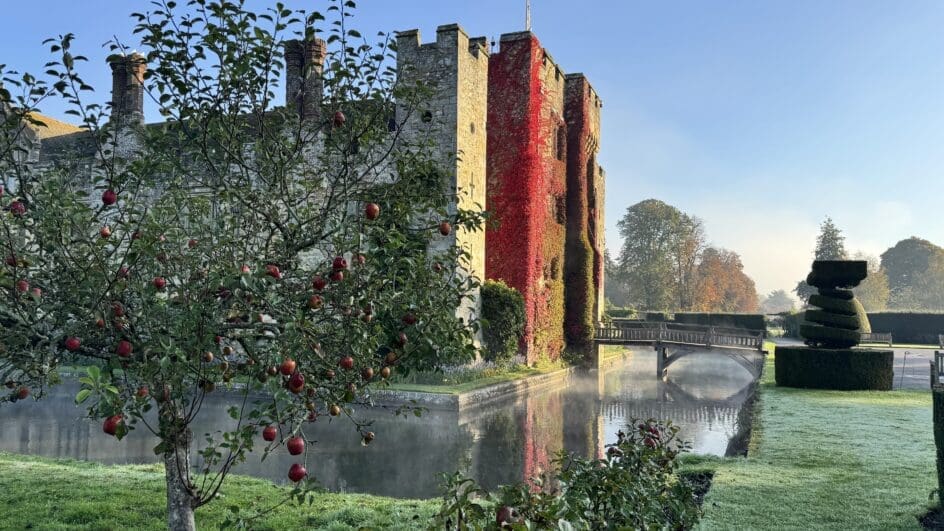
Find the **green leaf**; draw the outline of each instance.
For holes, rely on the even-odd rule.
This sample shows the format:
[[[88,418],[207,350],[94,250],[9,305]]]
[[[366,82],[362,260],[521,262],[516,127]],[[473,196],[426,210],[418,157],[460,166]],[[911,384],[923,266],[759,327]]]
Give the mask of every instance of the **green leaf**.
[[[77,394],[75,398],[75,403],[80,404],[84,403],[89,397],[92,391],[89,389],[81,389]]]

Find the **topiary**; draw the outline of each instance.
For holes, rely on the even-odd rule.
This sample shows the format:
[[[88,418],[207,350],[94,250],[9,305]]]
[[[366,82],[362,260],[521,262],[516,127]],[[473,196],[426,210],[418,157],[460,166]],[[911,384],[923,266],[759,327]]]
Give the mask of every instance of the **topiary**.
[[[865,261],[828,260],[818,260],[813,263],[812,271],[807,278],[807,284],[816,287],[820,293],[810,296],[809,303],[822,309],[808,309],[805,318],[809,323],[801,325],[800,330],[808,345],[831,348],[846,348],[858,345],[863,328],[869,327],[867,317],[863,320],[860,316],[865,314],[850,288],[857,286],[867,275],[867,265]]]
[[[482,308],[482,327],[484,344],[482,352],[484,360],[501,364],[509,363],[518,353],[520,340],[523,336],[525,323],[525,309],[523,296],[515,289],[501,281],[489,280],[484,283],[481,288]]]

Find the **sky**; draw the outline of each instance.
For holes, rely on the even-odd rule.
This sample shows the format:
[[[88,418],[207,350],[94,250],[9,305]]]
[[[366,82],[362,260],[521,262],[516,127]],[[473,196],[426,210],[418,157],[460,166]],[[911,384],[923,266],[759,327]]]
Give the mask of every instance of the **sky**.
[[[777,289],[791,289],[808,272],[819,224],[829,215],[847,236],[847,249],[877,255],[900,240],[915,235],[944,246],[944,22],[944,2],[933,0],[737,0],[656,2],[631,0],[532,0],[532,29],[564,71],[585,73],[604,101],[600,161],[607,171],[606,216],[608,249],[616,256],[621,244],[616,224],[631,204],[655,197],[703,219],[711,244],[737,251],[761,294]],[[48,57],[42,39],[69,31],[78,35],[74,47],[90,59],[82,71],[105,103],[111,83],[102,44],[115,36],[134,48],[130,12],[148,10],[148,0],[34,0],[30,2],[5,2],[0,25],[0,62],[13,69],[40,72]],[[525,0],[359,0],[353,24],[362,34],[420,28],[425,43],[435,38],[436,25],[458,22],[473,36],[495,37],[525,28]],[[324,9],[325,0],[285,0],[289,8]],[[43,109],[54,118],[67,119],[60,105]],[[247,0],[253,8],[271,4],[261,0]]]

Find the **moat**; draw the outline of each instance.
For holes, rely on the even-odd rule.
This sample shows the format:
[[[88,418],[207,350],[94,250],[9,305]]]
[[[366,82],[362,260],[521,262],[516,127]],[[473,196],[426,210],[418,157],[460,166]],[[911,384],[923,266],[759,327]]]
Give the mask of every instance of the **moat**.
[[[752,391],[752,377],[733,361],[715,352],[689,357],[672,366],[666,382],[655,379],[655,356],[650,350],[643,350],[598,373],[572,375],[567,385],[537,390],[517,399],[460,413],[430,410],[421,417],[395,416],[390,411],[377,410],[372,430],[378,435],[375,442],[365,447],[350,422],[321,419],[306,428],[306,433],[317,441],[308,453],[308,470],[329,490],[368,493],[406,498],[426,498],[438,495],[439,474],[459,469],[467,471],[488,488],[540,474],[560,448],[587,456],[600,455],[619,429],[634,418],[670,419],[681,427],[681,437],[692,442],[694,453],[724,455],[738,430],[738,413]],[[146,430],[137,430],[120,442],[103,433],[99,423],[80,418],[84,411],[73,404],[77,386],[68,383],[53,389],[50,396],[39,403],[31,401],[0,409],[0,450],[12,452],[113,463],[145,463],[155,461],[155,439]],[[285,482],[284,472],[295,459],[282,451],[260,462],[261,444],[255,455],[236,468],[236,472]],[[229,420],[221,394],[208,400],[194,428],[195,440],[202,440],[201,434],[224,428]]]

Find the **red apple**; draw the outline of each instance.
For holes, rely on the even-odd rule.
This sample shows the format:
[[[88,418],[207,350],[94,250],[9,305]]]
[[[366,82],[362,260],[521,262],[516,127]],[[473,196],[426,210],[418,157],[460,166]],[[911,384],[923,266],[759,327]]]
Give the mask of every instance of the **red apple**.
[[[266,274],[269,276],[278,280],[282,278],[281,272],[277,265],[270,264],[266,266]]]
[[[299,436],[294,436],[289,439],[286,443],[286,447],[291,455],[299,455],[303,453],[305,448],[305,442],[303,438]]]
[[[117,277],[120,278],[127,278],[129,275],[129,269],[126,267],[120,267],[117,273]]]
[[[313,295],[309,298],[308,305],[310,309],[316,309],[322,306],[323,301],[321,296],[317,295]]]
[[[333,270],[342,270],[347,269],[348,265],[346,259],[342,256],[337,256],[333,261]]]
[[[262,436],[264,440],[270,442],[275,440],[277,436],[277,429],[275,426],[269,425],[262,431]]]
[[[439,225],[439,231],[443,236],[447,236],[451,233],[452,229],[452,228],[450,223],[446,221],[442,221]]]
[[[198,242],[196,239],[189,239],[188,242],[188,248],[193,248],[197,246]]]
[[[335,404],[329,407],[329,414],[332,416],[336,416],[340,415],[341,411],[340,407]]]
[[[412,325],[416,324],[417,320],[416,315],[411,312],[405,314],[402,318],[402,322],[407,325]]]
[[[365,207],[365,217],[370,220],[374,220],[378,218],[380,213],[380,207],[378,204],[370,202],[372,203],[368,203]]]
[[[351,370],[354,366],[354,361],[353,357],[349,356],[343,356],[339,361],[339,365],[342,369],[347,370]]]
[[[295,361],[291,358],[285,358],[280,366],[280,372],[284,375],[288,376],[294,373],[297,365]]]
[[[29,396],[30,392],[28,388],[26,387],[20,387],[17,391],[16,395],[17,399],[21,400],[25,399]]]
[[[114,436],[116,433],[120,424],[122,423],[123,419],[121,415],[114,415],[109,417],[104,421],[103,425],[103,429],[104,433]]]
[[[645,437],[643,441],[646,446],[650,448],[655,448],[656,446],[656,442],[653,438],[649,437]]]
[[[331,369],[327,369],[325,372],[325,376],[328,380],[332,380],[335,376],[335,371]]]
[[[81,346],[81,342],[79,338],[75,337],[70,337],[66,339],[64,344],[66,349],[73,352],[78,350]]]
[[[98,318],[96,321],[96,326],[101,329],[102,328],[104,328],[106,324],[104,319],[102,318]]]
[[[344,280],[344,275],[343,271],[338,270],[333,272],[330,277],[333,282],[340,282]]]
[[[353,258],[355,258],[357,265],[362,266],[366,263],[366,256],[362,254],[358,254]]]
[[[112,304],[112,308],[114,316],[119,317],[120,317],[124,316],[125,312],[123,306],[120,302],[115,302]]]
[[[154,287],[158,290],[162,290],[165,288],[166,284],[166,279],[163,277],[158,276],[154,278],[152,282]]]
[[[25,204],[19,201],[13,201],[9,207],[10,212],[15,216],[18,217],[24,216],[27,210]]]
[[[408,337],[407,336],[404,332],[399,332],[397,340],[400,346],[404,346],[406,345],[408,341]]]
[[[38,299],[42,296],[42,291],[41,289],[37,287],[33,287],[31,291],[32,296]]]
[[[139,398],[144,398],[148,396],[149,394],[149,387],[145,385],[139,387],[135,395]]]
[[[138,230],[134,230],[131,236],[132,241],[133,240],[137,240],[140,239],[142,235],[140,231]]]
[[[122,340],[117,344],[116,351],[119,357],[128,358],[131,356],[133,349],[132,345],[128,340]]]
[[[346,117],[342,111],[336,111],[333,118],[333,123],[334,127],[339,128],[343,126],[346,121]]]
[[[100,230],[100,237],[104,239],[110,238],[111,234],[111,229],[106,225],[107,226],[103,226]]]
[[[363,434],[363,444],[366,445],[370,444],[375,438],[375,434],[373,432],[369,431]]]
[[[291,377],[288,382],[289,390],[293,393],[297,394],[303,390],[305,383],[305,379],[301,372],[295,372]]]
[[[307,476],[307,471],[304,466],[298,463],[294,463],[289,469],[288,476],[290,480],[297,483],[303,479]]]
[[[13,255],[9,255],[5,260],[6,265],[10,266],[11,267],[15,267],[17,264],[17,258]]]
[[[106,189],[103,193],[101,197],[102,203],[107,206],[115,204],[117,200],[117,194],[114,190],[110,189]]]
[[[248,274],[251,272],[251,268],[247,265],[246,264],[242,265],[240,270],[242,274]]]
[[[499,527],[503,527],[507,524],[512,524],[515,520],[514,511],[511,507],[505,506],[501,506],[497,509],[496,516],[496,523]]]
[[[30,286],[29,287],[29,283],[25,280],[20,279],[22,280],[17,281],[16,286],[16,290],[19,292],[24,293],[28,291]]]
[[[312,284],[314,289],[318,291],[323,290],[326,286],[327,282],[322,276],[318,275],[313,278]]]
[[[388,367],[383,367],[380,372],[382,378],[385,379],[389,378],[391,374],[391,368],[387,366]]]
[[[203,355],[203,361],[206,363],[211,363],[214,359],[214,354],[211,352],[205,352]]]
[[[433,270],[438,273],[443,271],[443,265],[439,262],[435,262],[433,265]]]
[[[373,379],[374,375],[374,369],[370,367],[365,367],[362,371],[361,373],[362,377],[365,381],[369,381]]]

